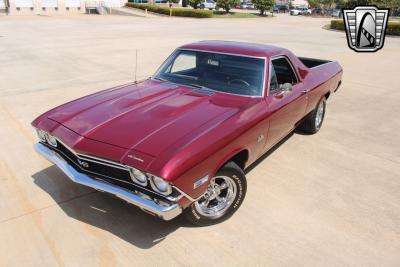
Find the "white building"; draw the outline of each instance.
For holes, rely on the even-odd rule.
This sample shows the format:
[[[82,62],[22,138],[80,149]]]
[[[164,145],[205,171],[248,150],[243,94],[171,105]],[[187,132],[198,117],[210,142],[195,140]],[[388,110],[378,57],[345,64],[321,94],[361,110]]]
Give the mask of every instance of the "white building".
[[[0,9],[8,7],[9,14],[15,15],[20,14],[33,14],[42,15],[54,13],[60,14],[79,13],[84,13],[88,10],[86,8],[93,9],[116,7],[120,7],[124,5],[128,0],[0,0]]]

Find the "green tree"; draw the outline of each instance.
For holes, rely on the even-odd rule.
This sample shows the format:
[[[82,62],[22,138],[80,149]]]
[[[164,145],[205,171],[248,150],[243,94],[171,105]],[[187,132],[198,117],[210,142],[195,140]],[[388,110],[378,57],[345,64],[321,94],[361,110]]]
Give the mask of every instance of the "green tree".
[[[195,9],[196,9],[200,6],[201,0],[189,0],[187,1],[188,5],[189,5]]]
[[[240,4],[240,0],[217,0],[217,7],[224,9],[226,13],[228,13],[232,7],[233,7]]]
[[[262,15],[264,14],[266,10],[270,10],[274,5],[275,4],[275,0],[253,0],[252,2],[255,6],[260,12],[261,16]]]
[[[320,6],[321,4],[321,0],[308,0],[308,5],[309,3],[310,8],[315,8]]]

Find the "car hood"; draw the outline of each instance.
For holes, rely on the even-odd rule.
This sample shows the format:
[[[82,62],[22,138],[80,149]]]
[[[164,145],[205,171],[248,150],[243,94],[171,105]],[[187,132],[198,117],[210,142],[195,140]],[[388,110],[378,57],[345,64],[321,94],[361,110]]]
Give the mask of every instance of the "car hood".
[[[123,148],[139,151],[155,157],[168,147],[174,144],[180,139],[194,131],[211,120],[218,124],[218,117],[226,118],[238,111],[249,100],[245,97],[240,97],[183,86],[151,80],[147,80],[138,84],[132,84],[107,90],[70,102],[51,111],[46,117],[57,122],[84,137]]]

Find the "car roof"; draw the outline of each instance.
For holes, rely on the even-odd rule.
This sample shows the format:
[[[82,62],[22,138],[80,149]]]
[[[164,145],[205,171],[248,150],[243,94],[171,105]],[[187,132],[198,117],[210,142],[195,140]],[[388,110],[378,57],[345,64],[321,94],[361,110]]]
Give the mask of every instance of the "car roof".
[[[214,52],[243,55],[245,56],[264,57],[269,57],[279,55],[287,54],[288,50],[283,48],[271,45],[251,43],[244,42],[228,41],[212,40],[207,41],[203,41],[187,44],[178,48],[181,49],[196,50]]]

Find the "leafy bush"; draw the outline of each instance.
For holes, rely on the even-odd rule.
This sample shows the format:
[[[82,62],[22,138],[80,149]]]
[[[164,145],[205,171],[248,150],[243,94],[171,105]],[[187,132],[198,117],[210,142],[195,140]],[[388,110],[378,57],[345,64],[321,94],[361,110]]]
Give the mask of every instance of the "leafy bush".
[[[212,17],[213,13],[211,11],[207,10],[197,10],[182,8],[172,8],[172,16],[190,17],[203,18],[208,18]],[[169,7],[154,5],[156,4],[142,4],[129,2],[125,4],[128,7],[136,8],[144,10],[146,9],[151,12],[167,15],[171,14],[170,13],[170,9]]]
[[[240,4],[240,0],[217,0],[217,7],[220,8],[224,9],[226,13],[228,13],[232,7],[233,7]]]
[[[275,4],[275,0],[252,0],[252,2],[255,6],[260,12],[261,15],[263,15],[266,10],[270,10],[274,5]]]
[[[390,21],[389,21],[387,26],[386,33],[388,35],[400,35],[400,22]],[[343,31],[345,30],[345,26],[343,20],[332,20],[330,26],[331,29],[341,30]]]
[[[330,26],[331,29],[341,30],[343,31],[345,30],[345,26],[343,20],[332,20]]]
[[[386,34],[389,35],[400,35],[400,21],[389,21],[386,30]],[[344,23],[343,20],[336,19],[338,20],[332,20],[331,23],[331,29],[339,30],[340,31],[344,31],[345,29]]]
[[[389,23],[388,21],[388,26],[386,32],[389,35],[400,35],[400,22],[398,22],[390,21]]]

